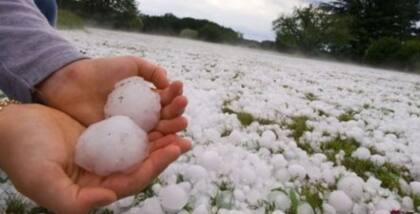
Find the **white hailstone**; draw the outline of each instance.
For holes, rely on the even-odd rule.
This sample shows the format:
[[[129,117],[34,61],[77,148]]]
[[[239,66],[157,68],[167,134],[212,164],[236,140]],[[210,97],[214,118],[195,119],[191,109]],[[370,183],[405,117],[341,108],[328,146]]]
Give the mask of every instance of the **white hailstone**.
[[[337,213],[350,213],[352,209],[353,205],[353,203],[351,199],[347,196],[345,192],[338,190],[339,191],[335,191],[330,194],[328,201],[329,204],[334,207]]]
[[[337,185],[338,189],[344,192],[354,200],[356,201],[360,200],[363,195],[363,187],[364,181],[360,177],[352,176],[349,176],[341,178]]]
[[[389,212],[393,210],[400,210],[401,208],[400,204],[395,200],[391,198],[386,198],[388,199],[382,199],[377,202],[376,206],[376,210],[387,210]]]
[[[407,211],[413,211],[414,209],[414,205],[413,201],[410,197],[406,196],[402,199],[402,208]]]
[[[117,83],[114,90],[109,94],[107,102],[104,109],[106,117],[110,117],[120,115],[127,116],[134,120],[137,124],[147,132],[154,128],[159,120],[161,107],[160,100],[160,96],[150,88],[149,84],[140,77],[132,77]]]
[[[189,180],[193,182],[196,182],[201,180],[207,178],[208,174],[206,170],[206,169],[199,165],[192,165],[188,167],[185,172],[185,177]]]
[[[375,190],[375,191],[380,189],[381,185],[382,182],[374,177],[369,177],[369,178],[366,182],[365,186],[374,190]]]
[[[386,161],[385,157],[384,157],[380,155],[372,155],[370,159],[372,159],[370,160],[376,164],[376,165],[381,166],[386,162]]]
[[[205,153],[198,157],[198,163],[208,170],[217,170],[220,166],[222,161],[220,157],[217,152],[213,151],[206,151]]]
[[[327,203],[323,203],[322,208],[324,214],[336,214],[336,212],[335,208]]]
[[[391,213],[387,210],[378,210],[373,214],[388,214]]]
[[[286,182],[290,180],[290,175],[288,170],[286,169],[281,169],[277,171],[276,171],[274,175],[276,179],[280,181],[281,182]]]
[[[192,213],[193,214],[208,214],[209,212],[209,211],[205,204],[201,204],[196,207],[194,209]]]
[[[406,194],[410,194],[411,192],[411,188],[410,186],[404,179],[400,178],[399,180],[399,184],[402,192]]]
[[[139,211],[140,212],[135,213],[136,214],[140,213],[145,214],[163,214],[165,213],[162,208],[159,200],[157,197],[153,197],[145,200]],[[133,213],[134,214],[134,211]]]
[[[288,162],[284,157],[282,154],[275,154],[271,159],[271,163],[272,163],[274,167],[278,169],[286,167]]]
[[[267,131],[264,131],[261,137],[260,141],[260,145],[267,148],[272,148],[273,145],[276,139],[276,136],[274,132],[270,130],[265,130]]]
[[[420,195],[420,182],[414,181],[415,182],[411,182],[410,185],[412,194],[416,195]]]
[[[171,185],[164,187],[159,193],[159,199],[163,208],[168,211],[171,212],[177,212],[181,210],[187,204],[188,200],[188,194],[184,191],[185,190],[177,185]]]
[[[125,116],[115,116],[92,125],[83,132],[79,139],[76,147],[75,162],[80,166],[89,171],[102,176],[106,176],[116,172],[124,172],[143,160],[147,154],[148,142],[147,133],[140,128],[129,118]]]
[[[275,210],[272,214],[284,214],[284,212],[279,210]]]
[[[362,160],[366,160],[370,158],[371,154],[370,150],[364,147],[359,147],[357,150],[352,153],[352,157],[354,157]]]
[[[300,179],[304,179],[306,175],[306,171],[304,167],[302,165],[296,164],[292,164],[294,165],[290,165],[288,169],[289,173],[291,177]]]
[[[117,206],[121,208],[127,208],[131,206],[134,203],[135,197],[133,196],[129,197],[127,197],[122,199],[118,201],[117,202]]]
[[[276,206],[276,208],[280,209],[280,210],[284,211],[288,210],[291,206],[291,201],[289,197],[285,194],[283,192],[277,191],[273,199],[272,199]]]
[[[299,204],[297,211],[298,214],[314,214],[314,210],[313,209],[309,204],[310,203],[304,203],[300,205]]]
[[[367,205],[365,204],[355,204],[353,208],[353,212],[351,213],[358,214],[367,214],[369,213],[369,209]]]

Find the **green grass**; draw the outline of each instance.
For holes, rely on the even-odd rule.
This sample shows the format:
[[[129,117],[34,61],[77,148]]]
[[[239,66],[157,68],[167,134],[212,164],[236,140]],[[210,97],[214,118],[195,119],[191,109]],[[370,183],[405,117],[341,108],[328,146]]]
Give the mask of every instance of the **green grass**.
[[[54,214],[54,213],[45,208],[41,207],[35,207],[31,209],[28,213],[29,214]]]
[[[341,114],[338,118],[339,121],[342,122],[347,122],[353,120],[354,120],[354,115],[357,114],[353,111],[348,111],[348,112]]]
[[[58,28],[63,29],[81,29],[84,27],[84,23],[83,19],[79,16],[70,11],[66,10],[58,10],[58,23],[57,21]]]
[[[310,119],[306,116],[298,116],[300,117],[296,117],[292,118],[292,123],[288,125],[288,127],[291,131],[292,129],[292,137],[296,140],[294,141],[299,142],[300,137],[302,137],[304,133],[304,132],[312,130],[307,126],[307,121]]]
[[[310,92],[309,93],[305,93],[305,98],[310,101],[314,101],[318,99],[317,96]]]
[[[413,200],[414,208],[416,211],[420,211],[418,208],[419,206],[420,208],[420,195],[414,195],[411,197]]]
[[[335,155],[341,151],[345,152],[344,159],[341,164],[349,170],[353,171],[360,177],[366,180],[369,176],[373,176],[382,181],[382,187],[387,188],[392,191],[395,191],[399,193],[402,193],[399,180],[402,178],[408,182],[413,180],[409,175],[408,169],[402,166],[398,166],[394,164],[389,163],[379,166],[369,160],[362,160],[357,158],[351,157],[352,153],[361,145],[356,140],[352,139],[344,139],[344,140],[338,137],[333,140],[329,142],[324,143],[321,148],[324,152],[329,160],[336,163]]]
[[[313,185],[307,184],[309,185],[305,185],[302,189],[302,193],[300,193],[304,196],[304,200],[308,202],[314,210],[317,209],[323,210],[322,209],[323,200],[320,196],[321,191],[322,192],[319,187],[320,186],[314,185]]]
[[[297,214],[299,204],[299,200],[298,196],[296,192],[292,190],[290,190],[289,195],[289,197],[291,201],[291,206],[287,213],[292,214]]]
[[[400,182],[399,182],[401,178],[409,182],[413,180],[409,175],[408,171],[405,167],[397,166],[393,164],[389,163],[385,163],[382,167],[375,164],[369,160],[362,160],[355,158],[347,158],[343,161],[343,165],[357,174],[361,177],[365,179],[369,178],[370,174],[375,176],[378,179],[382,181],[381,186],[390,190],[403,194],[403,192],[400,186]]]
[[[360,145],[356,140],[349,138],[351,139],[341,139],[340,137],[336,137],[336,138],[328,142],[322,144],[321,148],[324,152],[328,159],[333,162],[336,162],[335,155],[341,151],[344,151],[345,155],[345,158],[350,157],[351,155]]]
[[[242,111],[238,112],[231,109],[224,104],[222,108],[222,112],[226,114],[235,114],[242,125],[242,126],[247,127],[253,123],[253,122],[257,122],[261,125],[268,125],[279,124],[279,123],[273,120],[262,118],[255,117],[250,113]]]
[[[250,125],[251,124],[255,121],[255,119],[252,114],[245,112],[237,112],[236,114],[238,119],[242,125],[246,127]]]
[[[23,198],[20,196],[14,194],[9,194],[5,200],[6,204],[5,214],[25,214],[27,205]]]

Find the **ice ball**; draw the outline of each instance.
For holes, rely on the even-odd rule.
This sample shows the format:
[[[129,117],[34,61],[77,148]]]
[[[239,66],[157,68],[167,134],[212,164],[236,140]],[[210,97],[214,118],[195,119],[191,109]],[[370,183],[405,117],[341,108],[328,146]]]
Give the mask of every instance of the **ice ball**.
[[[158,93],[152,90],[149,83],[148,83],[140,77],[132,77],[119,82],[115,85],[115,89],[110,93],[104,110],[106,118],[119,115],[127,116],[134,120],[137,124],[147,132],[153,129],[156,125],[160,117],[161,106],[160,101],[160,97]]]
[[[76,147],[75,162],[83,168],[98,175],[106,176],[116,172],[124,172],[143,160],[147,154],[148,142],[147,133],[142,129],[128,117],[124,116],[115,116],[92,125],[83,132],[79,139]]]
[[[176,185],[171,185],[164,187],[159,193],[159,197],[161,204],[167,211],[174,212],[180,211],[186,205],[188,201],[188,195],[180,186]]]

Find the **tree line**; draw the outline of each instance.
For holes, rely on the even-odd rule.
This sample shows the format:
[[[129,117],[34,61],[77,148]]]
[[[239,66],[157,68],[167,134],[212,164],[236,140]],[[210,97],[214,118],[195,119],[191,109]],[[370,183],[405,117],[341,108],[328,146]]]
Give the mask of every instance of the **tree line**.
[[[381,66],[393,67],[406,70],[415,70],[420,71],[420,0],[412,0],[397,1],[393,0],[334,0],[314,5],[295,9],[291,15],[285,15],[281,16],[273,22],[273,28],[276,33],[276,48],[281,51],[294,52],[301,52],[305,54],[320,56],[328,56],[343,59],[349,59],[353,61]]]
[[[112,28],[136,31],[141,31],[151,33],[157,33],[184,37],[203,40],[212,42],[229,43],[237,43],[242,41],[242,35],[230,28],[224,27],[216,23],[206,20],[187,18],[179,18],[172,14],[167,14],[160,16],[152,16],[141,14],[135,0],[57,0],[59,8],[75,13],[86,21],[96,25],[107,26]]]

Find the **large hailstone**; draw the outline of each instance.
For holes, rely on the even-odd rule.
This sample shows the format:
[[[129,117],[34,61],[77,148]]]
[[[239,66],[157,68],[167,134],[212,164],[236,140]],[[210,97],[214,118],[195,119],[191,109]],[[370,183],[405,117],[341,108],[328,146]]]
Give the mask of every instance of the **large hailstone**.
[[[119,115],[127,116],[134,120],[141,128],[148,132],[154,128],[159,120],[161,107],[159,94],[152,90],[149,83],[139,77],[131,77],[116,84],[114,89],[109,96],[104,110],[106,118]]]
[[[115,116],[92,125],[80,136],[76,148],[75,163],[89,171],[102,176],[106,176],[116,172],[123,172],[131,168],[136,164],[142,161],[147,156],[148,140],[147,133],[142,129],[128,117],[124,116]]]

